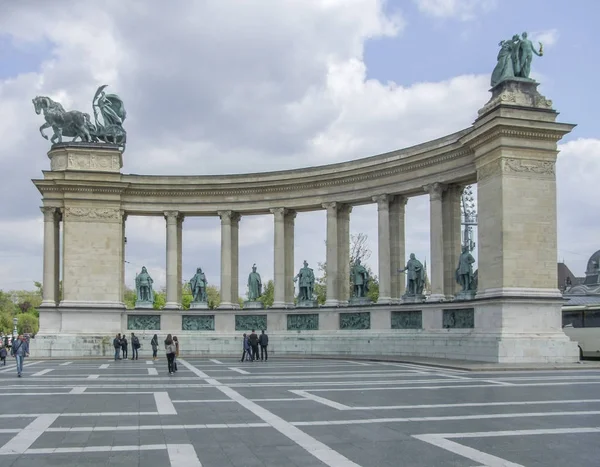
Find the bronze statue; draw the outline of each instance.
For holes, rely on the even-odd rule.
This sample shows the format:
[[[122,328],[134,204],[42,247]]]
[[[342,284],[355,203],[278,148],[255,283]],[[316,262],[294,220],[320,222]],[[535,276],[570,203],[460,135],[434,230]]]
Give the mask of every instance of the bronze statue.
[[[407,276],[407,286],[406,295],[422,295],[425,282],[425,273],[424,268],[421,262],[417,260],[414,253],[410,253],[410,258],[405,268],[398,272],[402,272],[408,271]]]
[[[295,282],[299,281],[299,286],[298,301],[303,302],[313,300],[315,278],[314,274],[313,269],[308,267],[306,259],[303,264],[304,266],[293,279]]]

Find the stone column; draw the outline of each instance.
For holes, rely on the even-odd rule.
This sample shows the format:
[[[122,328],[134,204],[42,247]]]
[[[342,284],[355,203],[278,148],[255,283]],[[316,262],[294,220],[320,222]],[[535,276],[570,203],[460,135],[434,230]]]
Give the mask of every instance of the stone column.
[[[295,276],[294,265],[294,248],[295,238],[294,233],[296,212],[288,209],[284,217],[284,233],[285,238],[284,242],[285,252],[285,300],[286,308],[294,308],[294,288],[293,277]]]
[[[334,307],[339,306],[339,263],[338,240],[338,215],[339,203],[332,202],[322,204],[327,211],[326,265],[326,282],[327,292],[325,306],[329,306]]]
[[[126,236],[126,223],[127,215],[125,211],[121,209],[122,229],[122,237],[121,260],[121,268],[120,289],[120,293],[121,301],[125,302],[124,301],[125,285],[125,257],[126,241],[127,243]]]
[[[392,304],[391,291],[391,268],[390,266],[391,260],[390,212],[389,207],[390,200],[394,198],[387,195],[380,195],[373,197],[373,201],[377,202],[378,212],[378,248],[379,282],[379,293],[378,304]]]
[[[440,301],[444,300],[444,278],[443,225],[442,194],[446,188],[443,184],[437,182],[423,187],[430,194],[430,239],[431,261],[430,272],[431,294],[428,301]]]
[[[57,208],[53,207],[40,207],[44,217],[44,238],[43,261],[43,298],[41,306],[50,307],[55,307],[59,298],[58,294],[59,272],[59,220]]]
[[[285,231],[285,218],[286,210],[283,208],[274,208],[269,210],[274,216],[274,297],[273,308],[285,308],[286,276],[285,272],[286,266]]]
[[[177,297],[177,301],[181,308],[183,293],[183,288],[182,265],[182,242],[183,228],[184,216],[180,215],[177,220],[177,281],[178,285],[177,289],[178,293]]]
[[[443,229],[444,272],[444,294],[447,299],[452,299],[460,288],[456,280],[455,275],[461,251],[461,216],[460,203],[463,186],[459,185],[451,185],[442,193]]]
[[[398,272],[399,269],[404,269],[406,260],[405,249],[405,208],[407,201],[407,197],[397,194],[389,204],[390,218],[390,263],[391,285],[391,293],[392,303],[399,303],[405,291],[406,279],[406,275]]]
[[[221,285],[220,289],[221,297],[221,303],[219,308],[226,309],[239,309],[238,296],[238,285],[239,281],[238,262],[239,246],[238,242],[239,232],[239,214],[232,211],[219,211],[218,214],[221,219]]]
[[[350,271],[350,214],[353,206],[347,205],[340,205],[338,209],[338,268],[339,272],[338,277],[338,306],[347,306],[349,302],[350,290],[350,283],[349,281]]]
[[[179,211],[164,211],[166,222],[166,283],[166,300],[165,309],[180,309],[182,304],[177,301],[179,296],[178,289],[178,258],[179,247],[178,244],[178,227]]]

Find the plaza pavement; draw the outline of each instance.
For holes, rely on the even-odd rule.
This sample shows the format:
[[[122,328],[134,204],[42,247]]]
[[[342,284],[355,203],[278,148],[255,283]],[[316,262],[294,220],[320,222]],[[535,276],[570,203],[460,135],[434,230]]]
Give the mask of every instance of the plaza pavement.
[[[600,464],[600,370],[491,371],[473,372],[405,363],[346,360],[272,358],[267,362],[242,363],[233,358],[180,358],[178,374],[169,377],[164,356],[160,360],[116,361],[110,359],[27,361],[23,378],[17,378],[13,359],[0,369],[0,466],[30,467],[53,466],[135,466],[152,467],[245,466],[300,467],[326,466],[491,467],[588,467]]]

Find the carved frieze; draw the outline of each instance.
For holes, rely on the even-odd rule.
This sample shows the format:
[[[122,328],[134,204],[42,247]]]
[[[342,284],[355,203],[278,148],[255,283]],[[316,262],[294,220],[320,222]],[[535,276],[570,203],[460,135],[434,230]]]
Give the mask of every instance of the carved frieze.
[[[530,160],[518,159],[512,159],[508,158],[504,159],[503,172],[509,174],[520,174],[530,176],[532,175],[555,176],[555,163],[551,161]]]
[[[122,214],[121,209],[117,207],[101,208],[77,207],[66,207],[64,211],[66,220],[69,221],[82,221],[80,222],[90,221],[119,222],[122,218]]]
[[[86,171],[109,172],[119,172],[121,167],[121,156],[117,154],[84,152],[70,153],[50,153],[49,156],[51,159],[51,171],[58,171],[67,170]]]

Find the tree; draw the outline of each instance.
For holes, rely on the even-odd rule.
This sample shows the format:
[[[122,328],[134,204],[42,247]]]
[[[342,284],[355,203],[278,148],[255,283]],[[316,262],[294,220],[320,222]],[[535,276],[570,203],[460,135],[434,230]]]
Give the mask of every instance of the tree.
[[[0,330],[4,335],[12,333],[13,327],[13,320],[12,322],[13,317],[12,314],[10,314],[6,312],[2,312],[1,314],[0,312]]]
[[[28,313],[21,313],[18,317],[17,327],[19,334],[26,334],[26,333],[34,335],[39,331],[39,321],[37,317],[32,314]]]
[[[269,280],[263,289],[263,293],[258,300],[263,303],[266,309],[270,307],[274,304],[274,280]]]
[[[221,302],[220,291],[216,286],[212,285],[208,285],[206,289],[208,304],[209,308],[212,309],[218,308]]]
[[[135,290],[128,287],[125,287],[124,292],[124,302],[127,309],[134,309],[135,307],[135,303],[137,299],[136,291]]]

